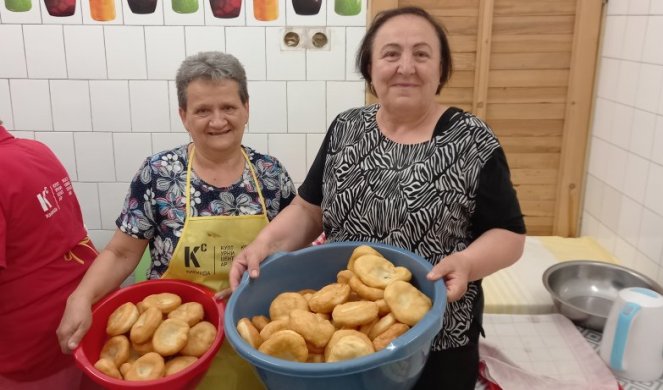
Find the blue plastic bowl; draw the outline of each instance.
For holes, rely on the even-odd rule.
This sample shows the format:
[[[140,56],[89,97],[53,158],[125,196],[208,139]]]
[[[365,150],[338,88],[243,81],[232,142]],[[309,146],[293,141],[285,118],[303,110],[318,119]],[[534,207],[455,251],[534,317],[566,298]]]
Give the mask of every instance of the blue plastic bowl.
[[[320,245],[288,253],[278,253],[265,260],[261,265],[260,278],[251,281],[245,273],[239,286],[230,299],[226,308],[224,325],[227,339],[241,357],[245,359],[255,367],[263,382],[269,389],[306,390],[311,389],[322,390],[409,389],[415,384],[423,369],[434,337],[441,330],[446,303],[446,289],[443,281],[429,282],[425,275],[433,268],[431,264],[416,254],[389,245],[357,242],[346,242]],[[376,353],[347,361],[328,363],[307,363],[291,362],[266,355],[253,348],[243,340],[236,330],[236,324],[242,318],[257,315],[268,315],[270,302],[279,294],[286,291],[296,291],[307,288],[318,289],[330,283],[336,282],[336,274],[345,267],[354,248],[363,244],[370,245],[396,265],[407,267],[413,274],[413,284],[433,300],[433,306],[420,322],[402,336],[396,339],[386,348]]]

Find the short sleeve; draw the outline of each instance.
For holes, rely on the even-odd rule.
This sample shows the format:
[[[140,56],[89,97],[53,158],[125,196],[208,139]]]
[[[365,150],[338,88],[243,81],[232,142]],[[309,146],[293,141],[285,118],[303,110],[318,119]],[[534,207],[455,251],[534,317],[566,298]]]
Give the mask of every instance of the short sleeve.
[[[322,204],[323,197],[322,190],[322,182],[328,146],[333,128],[335,128],[337,119],[335,119],[330,126],[328,131],[319,150],[313,163],[310,168],[304,181],[298,190],[298,193],[301,198],[310,203],[318,206]]]
[[[7,239],[7,229],[6,218],[3,211],[0,207],[0,270],[5,269],[7,265],[6,253]]]
[[[499,228],[522,234],[526,233],[523,217],[514,187],[511,182],[509,169],[503,149],[499,147],[493,152],[491,157],[481,170],[478,184],[475,213],[472,218],[472,231],[474,238],[478,237],[486,231],[495,228]]]
[[[131,181],[129,191],[125,199],[121,214],[116,221],[117,227],[123,232],[135,238],[142,239],[150,239],[154,237],[155,233],[155,226],[154,213],[156,203],[155,194],[152,188],[152,182],[156,173],[151,168],[150,159],[146,159],[143,163],[134,177]]]
[[[280,173],[279,177],[280,181],[280,196],[281,196],[279,208],[279,212],[289,205],[295,197],[295,186],[290,176],[283,165],[279,162],[280,169]]]

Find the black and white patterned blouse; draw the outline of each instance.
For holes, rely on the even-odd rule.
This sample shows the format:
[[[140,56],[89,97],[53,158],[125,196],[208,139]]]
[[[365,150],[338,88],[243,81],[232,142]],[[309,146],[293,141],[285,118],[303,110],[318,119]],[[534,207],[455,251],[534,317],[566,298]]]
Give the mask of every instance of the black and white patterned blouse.
[[[332,124],[305,181],[298,191],[304,200],[321,206],[323,214],[323,229],[329,241],[357,241],[380,242],[408,249],[436,264],[450,254],[464,249],[481,234],[491,228],[502,228],[521,233],[526,231],[503,151],[491,129],[476,117],[457,108],[450,108],[440,117],[430,141],[417,144],[401,144],[391,141],[380,132],[376,120],[378,104],[346,111],[338,116]],[[468,344],[467,331],[475,318],[480,322],[483,309],[481,281],[469,282],[467,293],[459,301],[448,303],[442,330],[433,343],[433,350],[448,349]]]

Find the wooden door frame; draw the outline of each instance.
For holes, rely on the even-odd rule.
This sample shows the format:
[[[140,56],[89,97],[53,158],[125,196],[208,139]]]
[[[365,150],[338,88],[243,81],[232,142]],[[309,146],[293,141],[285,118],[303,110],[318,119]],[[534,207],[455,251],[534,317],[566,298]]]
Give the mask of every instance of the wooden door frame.
[[[594,97],[594,87],[598,54],[598,46],[603,16],[604,0],[577,0],[575,22],[565,114],[557,187],[557,192],[553,223],[553,234],[565,237],[577,237],[580,229],[581,204],[586,174],[586,159]]]

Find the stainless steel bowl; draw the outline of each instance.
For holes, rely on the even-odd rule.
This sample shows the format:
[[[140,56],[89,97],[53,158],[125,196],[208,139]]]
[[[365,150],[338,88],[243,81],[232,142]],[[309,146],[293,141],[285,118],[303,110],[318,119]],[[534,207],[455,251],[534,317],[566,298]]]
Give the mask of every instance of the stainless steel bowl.
[[[543,275],[543,284],[550,294],[557,310],[576,324],[599,331],[602,331],[613,303],[621,289],[631,287],[641,287],[648,288],[663,294],[663,288],[651,279],[631,269],[613,264],[597,261],[579,260],[558,263],[548,268]]]

